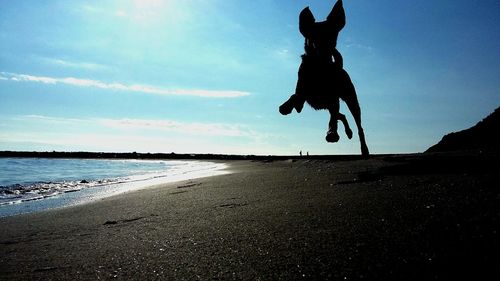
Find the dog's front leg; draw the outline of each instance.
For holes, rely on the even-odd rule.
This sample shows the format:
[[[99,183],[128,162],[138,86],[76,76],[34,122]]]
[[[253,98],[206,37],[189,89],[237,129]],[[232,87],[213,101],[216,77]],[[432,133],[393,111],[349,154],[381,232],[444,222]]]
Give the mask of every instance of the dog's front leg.
[[[303,107],[305,100],[296,94],[292,94],[289,99],[279,107],[279,112],[283,115],[287,115],[289,114],[293,111],[294,107],[298,113],[300,113]]]

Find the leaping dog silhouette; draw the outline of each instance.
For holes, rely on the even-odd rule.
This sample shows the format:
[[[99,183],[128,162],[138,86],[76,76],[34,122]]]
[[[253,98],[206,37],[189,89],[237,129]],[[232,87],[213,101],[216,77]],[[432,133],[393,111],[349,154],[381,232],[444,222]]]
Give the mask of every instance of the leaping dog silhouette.
[[[361,111],[354,86],[348,74],[343,68],[343,58],[336,48],[338,35],[346,23],[342,0],[338,0],[325,21],[317,22],[308,7],[302,10],[299,17],[299,29],[305,40],[304,48],[305,52],[302,56],[302,62],[299,68],[298,77],[295,93],[284,103],[279,108],[280,113],[284,115],[290,114],[294,108],[300,113],[306,101],[314,110],[327,109],[330,113],[329,127],[326,137],[327,142],[337,142],[340,138],[337,132],[337,119],[343,122],[348,139],[352,139],[352,132],[345,116],[339,112],[340,108],[339,99],[343,100],[347,105],[356,123],[363,156],[368,156],[369,152],[361,122]]]

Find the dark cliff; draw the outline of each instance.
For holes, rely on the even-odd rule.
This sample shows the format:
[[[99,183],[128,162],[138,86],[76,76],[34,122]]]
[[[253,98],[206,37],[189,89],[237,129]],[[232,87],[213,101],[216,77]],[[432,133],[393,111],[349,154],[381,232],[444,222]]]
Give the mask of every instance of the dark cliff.
[[[464,151],[465,150],[500,151],[500,106],[494,112],[471,128],[445,135],[440,142],[429,148],[426,152]]]

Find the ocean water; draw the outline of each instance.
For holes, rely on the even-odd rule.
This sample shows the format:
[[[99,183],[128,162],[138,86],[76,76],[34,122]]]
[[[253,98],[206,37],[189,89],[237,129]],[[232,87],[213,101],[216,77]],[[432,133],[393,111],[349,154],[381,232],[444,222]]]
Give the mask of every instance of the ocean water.
[[[121,160],[99,159],[61,159],[39,158],[0,158],[0,217],[45,210],[83,203],[113,195],[147,187],[152,185],[226,173],[225,164],[202,161],[154,160]]]

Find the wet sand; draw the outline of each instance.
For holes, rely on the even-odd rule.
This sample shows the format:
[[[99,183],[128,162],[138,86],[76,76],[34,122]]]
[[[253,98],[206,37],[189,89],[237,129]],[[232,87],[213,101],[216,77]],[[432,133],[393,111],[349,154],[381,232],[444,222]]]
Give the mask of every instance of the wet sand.
[[[88,204],[43,212],[0,219],[0,280],[96,280],[100,279],[169,280],[378,280],[448,280],[452,279],[495,280],[499,275],[498,263],[500,259],[498,238],[500,211],[500,171],[498,154],[451,154],[399,155],[374,157],[368,160],[342,158],[256,161],[228,161],[232,174],[168,184],[107,198]]]

